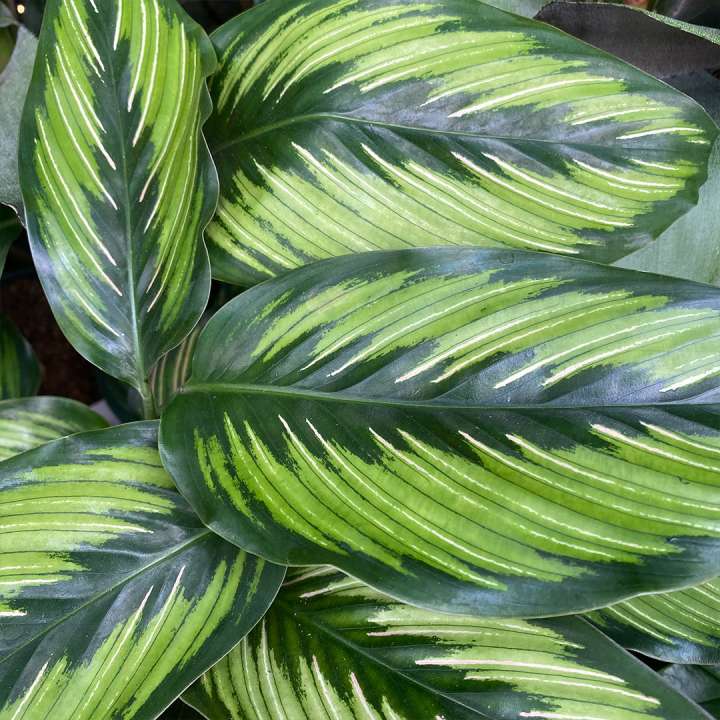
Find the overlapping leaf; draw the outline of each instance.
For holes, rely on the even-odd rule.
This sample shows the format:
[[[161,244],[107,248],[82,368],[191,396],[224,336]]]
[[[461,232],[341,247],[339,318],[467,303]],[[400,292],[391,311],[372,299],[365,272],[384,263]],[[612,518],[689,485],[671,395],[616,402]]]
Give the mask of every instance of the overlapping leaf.
[[[32,348],[19,331],[12,321],[0,314],[0,400],[21,397],[36,394],[40,384],[40,368],[36,357]]]
[[[0,206],[0,276],[2,275],[7,254],[10,247],[17,238],[20,233],[20,226],[14,211],[7,207]]]
[[[18,212],[22,212],[22,202],[18,176],[17,156],[18,152],[18,136],[24,99],[30,79],[38,41],[26,28],[19,26],[13,51],[8,63],[0,72],[0,204],[10,205]]]
[[[56,720],[106,720],[121,717],[143,720],[156,717],[189,683],[231,649],[264,612],[276,593],[284,571],[233,547],[205,529],[182,500],[161,465],[156,448],[156,423],[139,423],[60,439],[0,463],[0,719],[52,718]]]
[[[720,577],[697,586],[673,592],[641,596],[592,613],[588,617],[619,643],[624,646],[668,662],[713,664],[720,663]]]
[[[650,590],[669,590],[709,579],[720,572],[720,407],[715,405],[720,389],[720,291],[705,286],[532,253],[438,248],[358,255],[317,263],[242,293],[212,318],[197,343],[191,380],[169,405],[162,418],[161,451],[183,493],[208,525],[242,547],[284,564],[331,564],[410,603],[460,612],[529,617],[595,608]]]
[[[538,621],[502,620],[442,614],[404,605],[330,568],[320,568],[291,574],[277,601],[259,625],[235,649],[185,693],[183,698],[211,720],[238,718],[273,720],[342,720],[361,717],[376,720],[447,720],[544,718],[548,719],[639,720],[657,718],[692,720],[706,717],[698,707],[674,692],[653,673],[583,621],[573,618]]]
[[[498,246],[545,251],[603,261],[616,260],[654,237],[694,203],[716,128],[698,105],[639,71],[554,29],[472,0],[359,0],[268,1],[226,24],[213,35],[221,65],[210,86],[216,110],[207,128],[222,187],[218,211],[208,230],[214,276],[246,285],[317,259],[360,251],[446,244]]]
[[[671,665],[663,669],[661,673],[662,678],[678,690],[698,703],[715,718],[720,718],[720,666],[715,667],[682,665]]]
[[[145,384],[152,364],[192,329],[204,309],[209,289],[209,266],[200,234],[216,203],[217,179],[200,128],[210,109],[204,79],[215,68],[214,52],[203,32],[172,0],[51,0],[46,7],[37,60],[25,108],[21,133],[20,169],[29,236],[41,279],[61,329],[83,355],[109,373],[138,387],[149,398]]]
[[[70,399],[55,397],[32,397],[0,402],[0,461],[4,460],[55,439],[80,432],[98,429],[108,426],[104,419],[88,407]]]

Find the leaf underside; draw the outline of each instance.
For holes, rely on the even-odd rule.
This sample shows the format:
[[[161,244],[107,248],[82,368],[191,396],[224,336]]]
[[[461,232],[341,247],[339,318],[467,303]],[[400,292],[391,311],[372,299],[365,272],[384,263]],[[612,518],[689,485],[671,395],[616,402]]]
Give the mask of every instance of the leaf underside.
[[[156,423],[137,423],[61,439],[0,463],[0,719],[5,720],[52,718],[60,720],[102,720],[120,717],[142,720],[155,718],[185,687],[232,648],[269,607],[285,571],[245,553],[218,538],[201,525],[176,490],[161,465],[156,446]]]
[[[59,325],[78,351],[109,374],[141,388],[153,364],[189,332],[205,309],[210,281],[208,258],[200,235],[215,206],[218,180],[200,129],[211,108],[204,79],[215,67],[214,51],[202,30],[172,0],[52,0],[46,7],[36,63],[21,126],[20,171],[29,238],[40,277]]]
[[[188,690],[182,697],[211,720],[238,718],[273,720],[438,720],[545,718],[591,718],[599,720],[640,720],[654,718],[698,719],[706,717],[695,705],[667,687],[657,676],[579,618],[567,618],[538,621],[504,620],[442,614],[402,604],[328,567],[291,573],[271,610],[241,643]]]
[[[196,346],[191,380],[166,408],[161,424],[161,454],[178,485],[205,523],[235,544],[274,561],[292,565],[331,564],[406,602],[451,612],[533,617],[593,609],[643,592],[669,590],[708,580],[720,571],[720,427],[719,384],[720,291],[706,286],[533,253],[440,248],[339,257],[301,269],[245,292],[211,318]]]
[[[207,231],[214,277],[245,286],[320,258],[370,250],[454,244],[538,250],[610,263],[653,239],[696,201],[716,127],[697,104],[655,79],[544,24],[511,15],[474,0],[341,0],[270,1],[230,21],[212,35],[221,66],[209,85],[215,108],[206,130],[222,184],[218,210]]]

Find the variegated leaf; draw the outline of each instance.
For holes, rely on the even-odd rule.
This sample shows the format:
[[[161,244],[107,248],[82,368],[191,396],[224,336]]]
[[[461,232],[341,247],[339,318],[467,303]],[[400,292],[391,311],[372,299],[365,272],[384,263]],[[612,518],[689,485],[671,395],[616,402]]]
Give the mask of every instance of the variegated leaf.
[[[699,720],[707,717],[699,708],[663,683],[658,676],[579,618],[565,618],[539,621],[503,620],[442,614],[405,605],[329,568],[320,568],[306,572],[302,569],[290,575],[280,595],[260,624],[231,652],[187,691],[183,698],[211,720],[354,720],[361,717],[370,720],[522,720],[528,718],[555,720]]]
[[[0,463],[0,719],[7,720],[106,720],[155,718],[185,687],[232,648],[265,612],[280,584],[284,570],[238,550],[203,527],[174,488],[157,455],[155,423],[137,423],[60,439]]]
[[[645,595],[590,613],[588,617],[606,633],[624,646],[667,662],[686,663],[720,664],[720,577],[690,588],[669,593]],[[712,459],[720,460],[720,448]]]
[[[0,400],[21,397],[36,394],[40,384],[40,367],[32,347],[28,343],[11,320],[0,314]]]
[[[56,397],[33,397],[0,401],[0,461],[4,460],[53,440],[72,434],[106,427],[107,423],[103,418],[88,407],[73,400]]]
[[[200,129],[210,109],[204,78],[215,68],[214,52],[203,32],[172,0],[50,0],[46,8],[36,64],[21,129],[20,171],[29,236],[41,279],[61,328],[78,350],[103,370],[138,387],[149,402],[147,378],[153,363],[191,331],[206,305],[210,281],[207,255],[200,235],[216,204],[217,178]]]
[[[664,680],[681,692],[701,705],[714,718],[720,720],[720,666],[715,667],[682,665],[670,665],[663,669],[660,673]]]
[[[191,380],[162,414],[161,447],[166,467],[206,524],[243,548],[287,565],[331,564],[407,602],[451,611],[500,616],[535,616],[593,609],[650,590],[669,590],[705,580],[720,572],[720,405],[707,404],[720,399],[720,289],[531,252],[436,248],[358,255],[316,263],[250,289],[225,306],[209,322],[197,343]]]
[[[544,24],[511,15],[476,0],[270,0],[227,23],[212,36],[221,65],[210,86],[216,108],[207,128],[222,187],[218,211],[208,230],[213,274],[244,286],[319,258],[369,250],[456,244],[539,250],[606,262],[625,255],[657,235],[696,201],[716,127],[702,109],[688,98],[635,69]]]

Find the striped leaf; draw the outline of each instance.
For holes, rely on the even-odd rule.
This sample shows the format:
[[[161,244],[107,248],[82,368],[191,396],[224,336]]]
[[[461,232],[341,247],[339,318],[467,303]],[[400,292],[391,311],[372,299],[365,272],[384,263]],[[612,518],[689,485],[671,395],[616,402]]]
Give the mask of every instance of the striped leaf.
[[[278,589],[284,570],[238,550],[204,528],[181,498],[160,463],[156,447],[156,423],[139,423],[77,435],[56,441],[0,463],[0,719],[5,720],[105,720],[154,718],[191,682],[229,651],[264,613]]]
[[[40,366],[32,348],[19,331],[12,321],[0,314],[0,400],[33,395],[37,392],[40,384]]]
[[[88,407],[71,399],[55,397],[32,397],[0,402],[0,461],[4,460],[58,438],[77,433],[106,427],[108,422]]]
[[[565,618],[540,621],[502,620],[442,614],[402,604],[332,569],[322,568],[292,574],[268,614],[243,642],[187,691],[183,698],[211,720],[238,718],[253,720],[434,720],[505,719],[636,720],[655,718],[694,720],[706,717],[699,708],[666,686],[657,676],[579,618]]]
[[[607,262],[627,254],[656,236],[695,202],[716,128],[702,109],[691,100],[637,70],[550,27],[472,0],[271,0],[230,21],[212,36],[221,65],[210,86],[216,110],[207,128],[221,183],[220,207],[208,230],[214,276],[245,286],[316,259],[368,250],[457,244],[538,250]]]
[[[647,591],[676,589],[720,574],[720,405],[707,404],[720,396],[720,289],[531,252],[437,248],[336,258],[302,268],[245,292],[214,315],[201,335],[194,356],[192,379],[162,414],[161,446],[165,464],[206,525],[245,549],[286,565],[331,564],[404,601],[454,612],[528,617],[592,609]]]
[[[671,665],[661,670],[661,675],[665,681],[701,705],[715,718],[720,719],[720,667],[708,667],[681,665]]]
[[[172,0],[50,0],[46,8],[31,88],[26,102],[21,132],[20,171],[30,242],[46,293],[63,332],[84,356],[110,374],[138,387],[149,398],[146,382],[152,364],[190,332],[205,307],[209,290],[209,265],[200,235],[216,204],[217,178],[200,129],[210,109],[204,78],[215,68],[214,52],[203,32]]]
[[[720,577],[688,589],[673,592],[641,596],[589,614],[589,618],[605,632],[622,645],[650,656],[669,662],[683,663],[720,664]]]

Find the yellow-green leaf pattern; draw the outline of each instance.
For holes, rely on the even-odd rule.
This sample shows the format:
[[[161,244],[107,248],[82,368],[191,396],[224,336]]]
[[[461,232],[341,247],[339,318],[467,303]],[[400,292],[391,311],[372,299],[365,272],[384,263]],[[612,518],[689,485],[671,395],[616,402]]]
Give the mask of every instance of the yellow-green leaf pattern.
[[[264,613],[279,587],[284,571],[243,552],[213,535],[198,522],[161,466],[156,447],[156,423],[138,423],[59,439],[0,463],[0,719],[5,720],[103,720],[155,718],[191,681],[229,651]]]
[[[108,425],[104,419],[88,407],[70,399],[55,397],[33,397],[0,401],[0,461],[61,437],[85,431],[100,429]]]
[[[459,613],[530,617],[593,609],[645,592],[670,590],[707,580],[720,571],[720,463],[713,455],[720,447],[720,334],[720,289],[536,253],[436,248],[358,255],[316,263],[249,290],[225,306],[208,322],[196,346],[191,380],[173,399],[162,417],[161,448],[167,468],[204,522],[232,542],[274,561],[292,565],[329,563],[404,601]]]
[[[540,621],[504,620],[442,614],[402,604],[328,567],[291,572],[275,604],[257,627],[232,651],[184,694],[184,699],[211,720],[522,720],[529,718],[540,720],[699,720],[706,717],[699,708],[663,683],[658,676],[580,619],[566,618]]]
[[[209,266],[201,234],[216,204],[217,178],[200,129],[211,107],[204,80],[215,66],[214,52],[203,32],[172,0],[50,0],[46,7],[35,68],[21,127],[20,172],[30,241],[42,282],[63,332],[83,355],[107,372],[134,385],[149,396],[145,384],[152,364],[190,331],[203,312],[209,289]]]
[[[684,590],[642,596],[590,613],[588,617],[606,633],[624,646],[668,662],[687,663],[720,664],[720,577]]]
[[[506,13],[475,0],[271,0],[227,23],[212,36],[221,66],[210,84],[215,108],[207,132],[221,181],[219,208],[208,230],[214,276],[245,285],[324,257],[380,249],[457,244],[536,250],[607,262],[627,254],[657,235],[696,201],[716,127],[702,109],[688,98],[635,69],[548,26]]]

